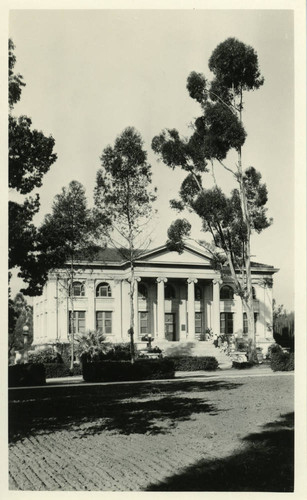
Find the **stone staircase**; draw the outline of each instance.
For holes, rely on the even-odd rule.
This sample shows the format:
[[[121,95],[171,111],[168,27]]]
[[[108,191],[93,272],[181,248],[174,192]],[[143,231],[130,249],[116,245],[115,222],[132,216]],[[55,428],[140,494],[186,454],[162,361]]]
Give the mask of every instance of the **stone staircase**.
[[[215,346],[212,341],[181,342],[175,341],[171,342],[163,341],[158,341],[153,343],[153,347],[158,346],[162,351],[164,356],[170,356],[168,355],[177,356],[212,356],[216,358],[219,364],[219,368],[225,369],[232,367],[232,361],[231,357],[226,354],[223,350]]]

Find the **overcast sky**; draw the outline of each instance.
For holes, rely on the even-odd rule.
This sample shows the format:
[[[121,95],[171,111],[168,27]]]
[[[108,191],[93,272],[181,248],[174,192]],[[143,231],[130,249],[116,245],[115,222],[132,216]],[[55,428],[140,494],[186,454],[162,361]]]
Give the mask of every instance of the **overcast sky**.
[[[184,135],[190,134],[188,124],[201,113],[198,105],[190,98],[186,89],[186,79],[191,71],[203,72],[209,78],[208,59],[217,45],[229,37],[235,37],[254,48],[258,54],[260,68],[266,83],[258,90],[245,96],[244,124],[248,135],[243,151],[243,163],[245,168],[251,165],[260,170],[269,192],[268,213],[275,221],[271,227],[252,239],[253,260],[273,265],[281,269],[275,276],[274,295],[278,303],[283,303],[289,310],[293,308],[294,294],[294,92],[293,50],[294,40],[292,12],[275,10],[232,11],[195,10],[191,11],[127,10],[65,11],[10,11],[10,35],[16,47],[16,71],[22,74],[27,85],[23,90],[21,99],[14,109],[15,115],[26,114],[32,118],[34,127],[55,138],[58,160],[44,177],[43,186],[39,189],[41,209],[34,222],[39,223],[50,208],[54,196],[74,178],[83,183],[91,200],[101,152],[127,126],[134,126],[142,135],[153,172],[153,183],[158,189],[158,201],[155,205],[159,212],[152,247],[165,243],[167,227],[178,215],[169,208],[169,199],[176,197],[183,176],[180,171],[172,171],[157,160],[151,149],[151,139],[165,127],[177,128]],[[231,178],[217,167],[216,174],[218,181],[227,192],[234,187]],[[198,220],[192,218],[195,237],[200,237]]]

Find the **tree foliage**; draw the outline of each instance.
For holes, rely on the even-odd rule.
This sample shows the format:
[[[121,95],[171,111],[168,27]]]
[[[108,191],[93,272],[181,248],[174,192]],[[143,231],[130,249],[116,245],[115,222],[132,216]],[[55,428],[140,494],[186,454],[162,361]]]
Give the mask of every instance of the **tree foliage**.
[[[143,147],[143,142],[139,133],[133,127],[127,127],[115,141],[114,147],[109,146],[104,149],[100,159],[102,167],[97,173],[94,195],[97,219],[101,221],[102,233],[107,236],[110,243],[124,253],[125,258],[133,260],[138,255],[139,249],[135,246],[141,244],[145,224],[151,217],[152,213],[151,204],[157,198],[149,189],[151,182],[151,168],[147,161],[147,154]]]
[[[77,181],[71,181],[68,188],[63,187],[61,193],[55,196],[51,214],[47,214],[40,228],[37,248],[38,252],[33,259],[38,265],[39,272],[31,276],[31,281],[36,286],[43,286],[50,271],[55,271],[60,279],[61,286],[70,302],[71,313],[70,318],[71,346],[71,370],[73,370],[74,348],[74,301],[73,286],[76,270],[77,260],[87,259],[94,255],[98,246],[94,244],[95,226],[91,211],[87,207],[87,202],[84,187]]]
[[[10,357],[13,353],[18,350],[22,350],[24,345],[23,332],[23,328],[26,324],[29,328],[28,333],[28,343],[31,344],[33,340],[33,311],[32,306],[28,305],[22,293],[18,293],[14,300],[9,299],[9,325],[8,348],[8,352]]]
[[[191,97],[199,103],[201,108],[201,115],[194,120],[191,138],[181,137],[176,129],[166,129],[153,139],[152,148],[161,160],[171,168],[180,167],[188,173],[180,188],[180,200],[171,200],[171,206],[180,212],[186,208],[201,217],[204,232],[211,234],[214,245],[203,244],[211,252],[213,265],[224,273],[231,273],[237,292],[242,298],[248,315],[249,331],[254,332],[254,321],[252,295],[250,249],[250,239],[252,231],[259,233],[271,224],[271,219],[266,218],[267,188],[261,181],[261,175],[254,167],[242,168],[242,149],[247,136],[242,120],[243,106],[243,92],[260,88],[264,81],[260,73],[257,54],[252,47],[248,46],[234,38],[229,38],[217,46],[209,60],[209,68],[214,75],[210,82],[202,73],[192,72],[187,79],[187,89]],[[185,220],[175,220],[168,233],[170,247],[182,249],[183,240],[190,237],[190,231]],[[216,164],[223,167],[237,184],[228,197],[217,184],[214,170]],[[237,152],[237,162],[232,168],[227,165],[229,151]],[[205,187],[207,183],[203,173],[211,172],[214,184],[212,188]]]
[[[14,117],[12,113],[14,105],[20,100],[22,89],[25,84],[21,75],[13,71],[16,61],[13,42],[9,39],[9,107],[10,111],[9,120],[9,187],[24,195],[29,194],[33,189],[42,186],[42,178],[56,160],[57,156],[53,151],[55,142],[52,136],[46,137],[43,133],[32,128],[32,120],[26,116]],[[29,274],[30,269],[26,266],[32,262],[28,257],[29,253],[34,251],[37,234],[35,226],[31,222],[35,214],[39,209],[39,195],[29,196],[23,203],[9,202],[9,262],[10,268],[21,267],[21,276]]]
[[[147,154],[143,146],[143,141],[139,133],[133,127],[128,127],[117,137],[113,147],[109,146],[104,149],[100,159],[102,167],[97,173],[96,184],[94,195],[96,211],[96,219],[100,224],[101,233],[110,245],[117,249],[130,264],[130,321],[131,359],[134,363],[134,290],[135,284],[134,265],[135,259],[150,245],[150,238],[146,230],[148,223],[152,216],[152,204],[156,197],[154,193],[150,191],[151,177],[151,167],[147,162]]]

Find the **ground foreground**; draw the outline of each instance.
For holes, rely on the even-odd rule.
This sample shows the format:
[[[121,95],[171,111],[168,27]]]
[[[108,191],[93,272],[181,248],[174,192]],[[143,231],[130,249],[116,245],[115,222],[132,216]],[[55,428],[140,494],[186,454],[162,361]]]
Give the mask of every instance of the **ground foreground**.
[[[293,491],[293,373],[289,375],[208,380],[202,379],[129,384],[58,387],[48,387],[37,389],[16,389],[10,391],[10,489],[15,490],[197,491]]]

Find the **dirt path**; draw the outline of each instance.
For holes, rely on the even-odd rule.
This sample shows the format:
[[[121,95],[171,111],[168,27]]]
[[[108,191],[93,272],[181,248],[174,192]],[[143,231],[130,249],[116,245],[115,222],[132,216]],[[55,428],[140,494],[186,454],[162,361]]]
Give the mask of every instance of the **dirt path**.
[[[187,380],[138,385],[48,388],[13,391],[10,396],[10,490],[95,490],[120,491],[188,490],[203,491],[291,491],[293,462],[292,449],[293,375],[280,377],[244,378],[229,380]]]

